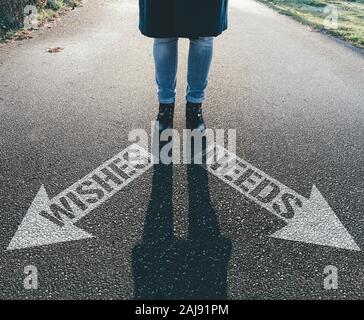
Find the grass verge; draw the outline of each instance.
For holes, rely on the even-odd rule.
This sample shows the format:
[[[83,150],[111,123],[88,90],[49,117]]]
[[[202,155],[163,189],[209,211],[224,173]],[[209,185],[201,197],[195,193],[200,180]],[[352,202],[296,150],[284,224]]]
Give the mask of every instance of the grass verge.
[[[364,48],[364,0],[349,1],[335,0],[257,0],[263,3],[274,9],[280,13],[290,16],[302,23],[309,25],[316,29],[343,39],[360,48]]]

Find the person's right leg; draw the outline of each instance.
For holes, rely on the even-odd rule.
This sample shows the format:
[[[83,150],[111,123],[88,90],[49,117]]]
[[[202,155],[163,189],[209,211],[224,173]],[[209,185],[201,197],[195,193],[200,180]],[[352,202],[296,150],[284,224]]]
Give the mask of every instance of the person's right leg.
[[[158,128],[159,132],[173,128],[174,105],[175,101],[177,77],[178,55],[178,38],[159,38],[154,40],[154,46],[153,51],[155,63],[156,77],[156,82],[158,87],[159,113],[157,119]]]
[[[178,38],[159,38],[154,40],[154,46],[153,50],[155,63],[156,75],[156,80],[158,88],[158,98],[160,103],[165,104],[171,104],[175,102],[176,90],[178,58]]]

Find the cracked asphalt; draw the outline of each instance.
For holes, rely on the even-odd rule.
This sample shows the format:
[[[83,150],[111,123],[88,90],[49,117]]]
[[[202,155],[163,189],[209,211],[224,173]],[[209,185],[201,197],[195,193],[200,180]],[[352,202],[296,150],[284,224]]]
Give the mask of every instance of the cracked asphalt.
[[[128,146],[128,132],[139,127],[149,131],[158,109],[155,89],[151,39],[143,37],[138,30],[138,3],[134,0],[87,0],[83,6],[64,17],[51,30],[39,30],[33,39],[0,46],[0,299],[95,299],[172,298],[275,299],[362,299],[364,295],[364,253],[271,238],[271,234],[283,227],[284,223],[215,177],[197,168],[181,165],[151,169],[76,224],[96,237],[89,239],[12,251],[5,250],[42,184],[52,198]],[[203,116],[211,129],[237,129],[237,152],[239,156],[304,196],[309,197],[312,186],[316,185],[360,248],[364,248],[364,52],[318,32],[251,0],[230,0],[230,29],[215,41],[214,58]],[[181,132],[185,126],[184,109],[187,40],[181,40],[178,93],[174,127]],[[36,266],[39,274],[39,290],[24,290],[24,268],[27,264]],[[325,290],[323,269],[329,265],[338,267],[339,289]],[[62,53],[52,54],[46,52],[47,47],[64,47]],[[163,237],[163,220],[171,228]]]

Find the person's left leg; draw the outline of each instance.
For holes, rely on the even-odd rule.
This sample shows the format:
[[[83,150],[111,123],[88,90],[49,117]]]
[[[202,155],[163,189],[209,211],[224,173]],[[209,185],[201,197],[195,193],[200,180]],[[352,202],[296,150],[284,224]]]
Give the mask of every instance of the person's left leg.
[[[190,40],[190,45],[188,61],[188,84],[186,98],[188,102],[201,104],[204,100],[204,93],[208,83],[208,77],[212,59],[213,53],[213,37],[201,37],[199,38]]]
[[[201,37],[199,38],[190,40],[190,46],[188,62],[188,73],[187,77],[188,83],[186,97],[187,102],[186,111],[186,125],[188,129],[194,130],[196,129],[204,133],[206,128],[202,115],[202,106],[205,96],[205,90],[208,83],[208,79],[213,53],[213,37]]]

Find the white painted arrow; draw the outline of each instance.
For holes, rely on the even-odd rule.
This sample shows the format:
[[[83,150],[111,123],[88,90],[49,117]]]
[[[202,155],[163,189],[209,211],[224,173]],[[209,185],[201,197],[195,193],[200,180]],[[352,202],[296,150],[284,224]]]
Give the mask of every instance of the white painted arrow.
[[[84,239],[94,236],[75,226],[76,222],[107,200],[149,169],[152,167],[150,155],[148,152],[136,144],[133,144],[83,178],[78,181],[55,197],[50,200],[43,185],[41,187],[17,230],[10,243],[7,250],[12,250]]]
[[[133,144],[95,170],[91,173],[52,199],[49,198],[43,185],[40,189],[7,249],[12,250],[89,238],[93,236],[73,225],[78,221],[146,171],[152,167],[151,154],[138,145]],[[272,235],[272,237],[288,240],[359,251],[360,249],[335,214],[317,188],[313,186],[311,196],[307,199],[257,168],[220,146],[214,144],[208,148],[208,155],[212,149],[214,154],[222,155],[218,162],[209,163],[206,168],[210,172],[262,207],[287,223],[285,227]],[[111,169],[119,173],[120,183],[114,182],[112,189],[107,192],[103,190],[103,196],[93,202],[88,202],[83,193],[79,189],[81,185],[92,180],[95,175],[100,176]],[[266,200],[273,185],[278,192],[271,201]],[[62,215],[52,212],[52,207],[67,209]],[[134,154],[138,152],[138,157],[133,156],[134,162],[127,161],[126,155]],[[288,216],[284,209],[291,206],[292,217]],[[83,207],[77,200],[81,200],[83,206],[87,203],[87,207]],[[67,214],[73,213],[71,218]]]
[[[61,227],[48,219],[40,215],[39,213],[44,210],[49,210],[49,203],[51,202],[43,185],[41,187],[17,230],[8,247],[7,250],[11,250],[44,245],[75,240],[79,240],[93,237],[91,235],[73,225],[73,223],[65,223],[63,227]]]
[[[239,157],[220,146],[216,145],[211,145],[208,149],[207,154],[213,155],[217,154],[221,155],[214,161],[209,161],[207,167],[208,171],[219,178],[256,203],[287,223],[285,227],[272,235],[272,237],[288,240],[308,243],[344,249],[360,251],[361,250],[343,225],[337,217],[332,209],[315,185],[313,186],[310,197],[307,199],[291,189]],[[274,198],[267,202],[264,201],[273,189],[279,191]],[[287,217],[287,212],[281,209],[291,207],[291,216]],[[209,155],[208,159],[212,159]]]

